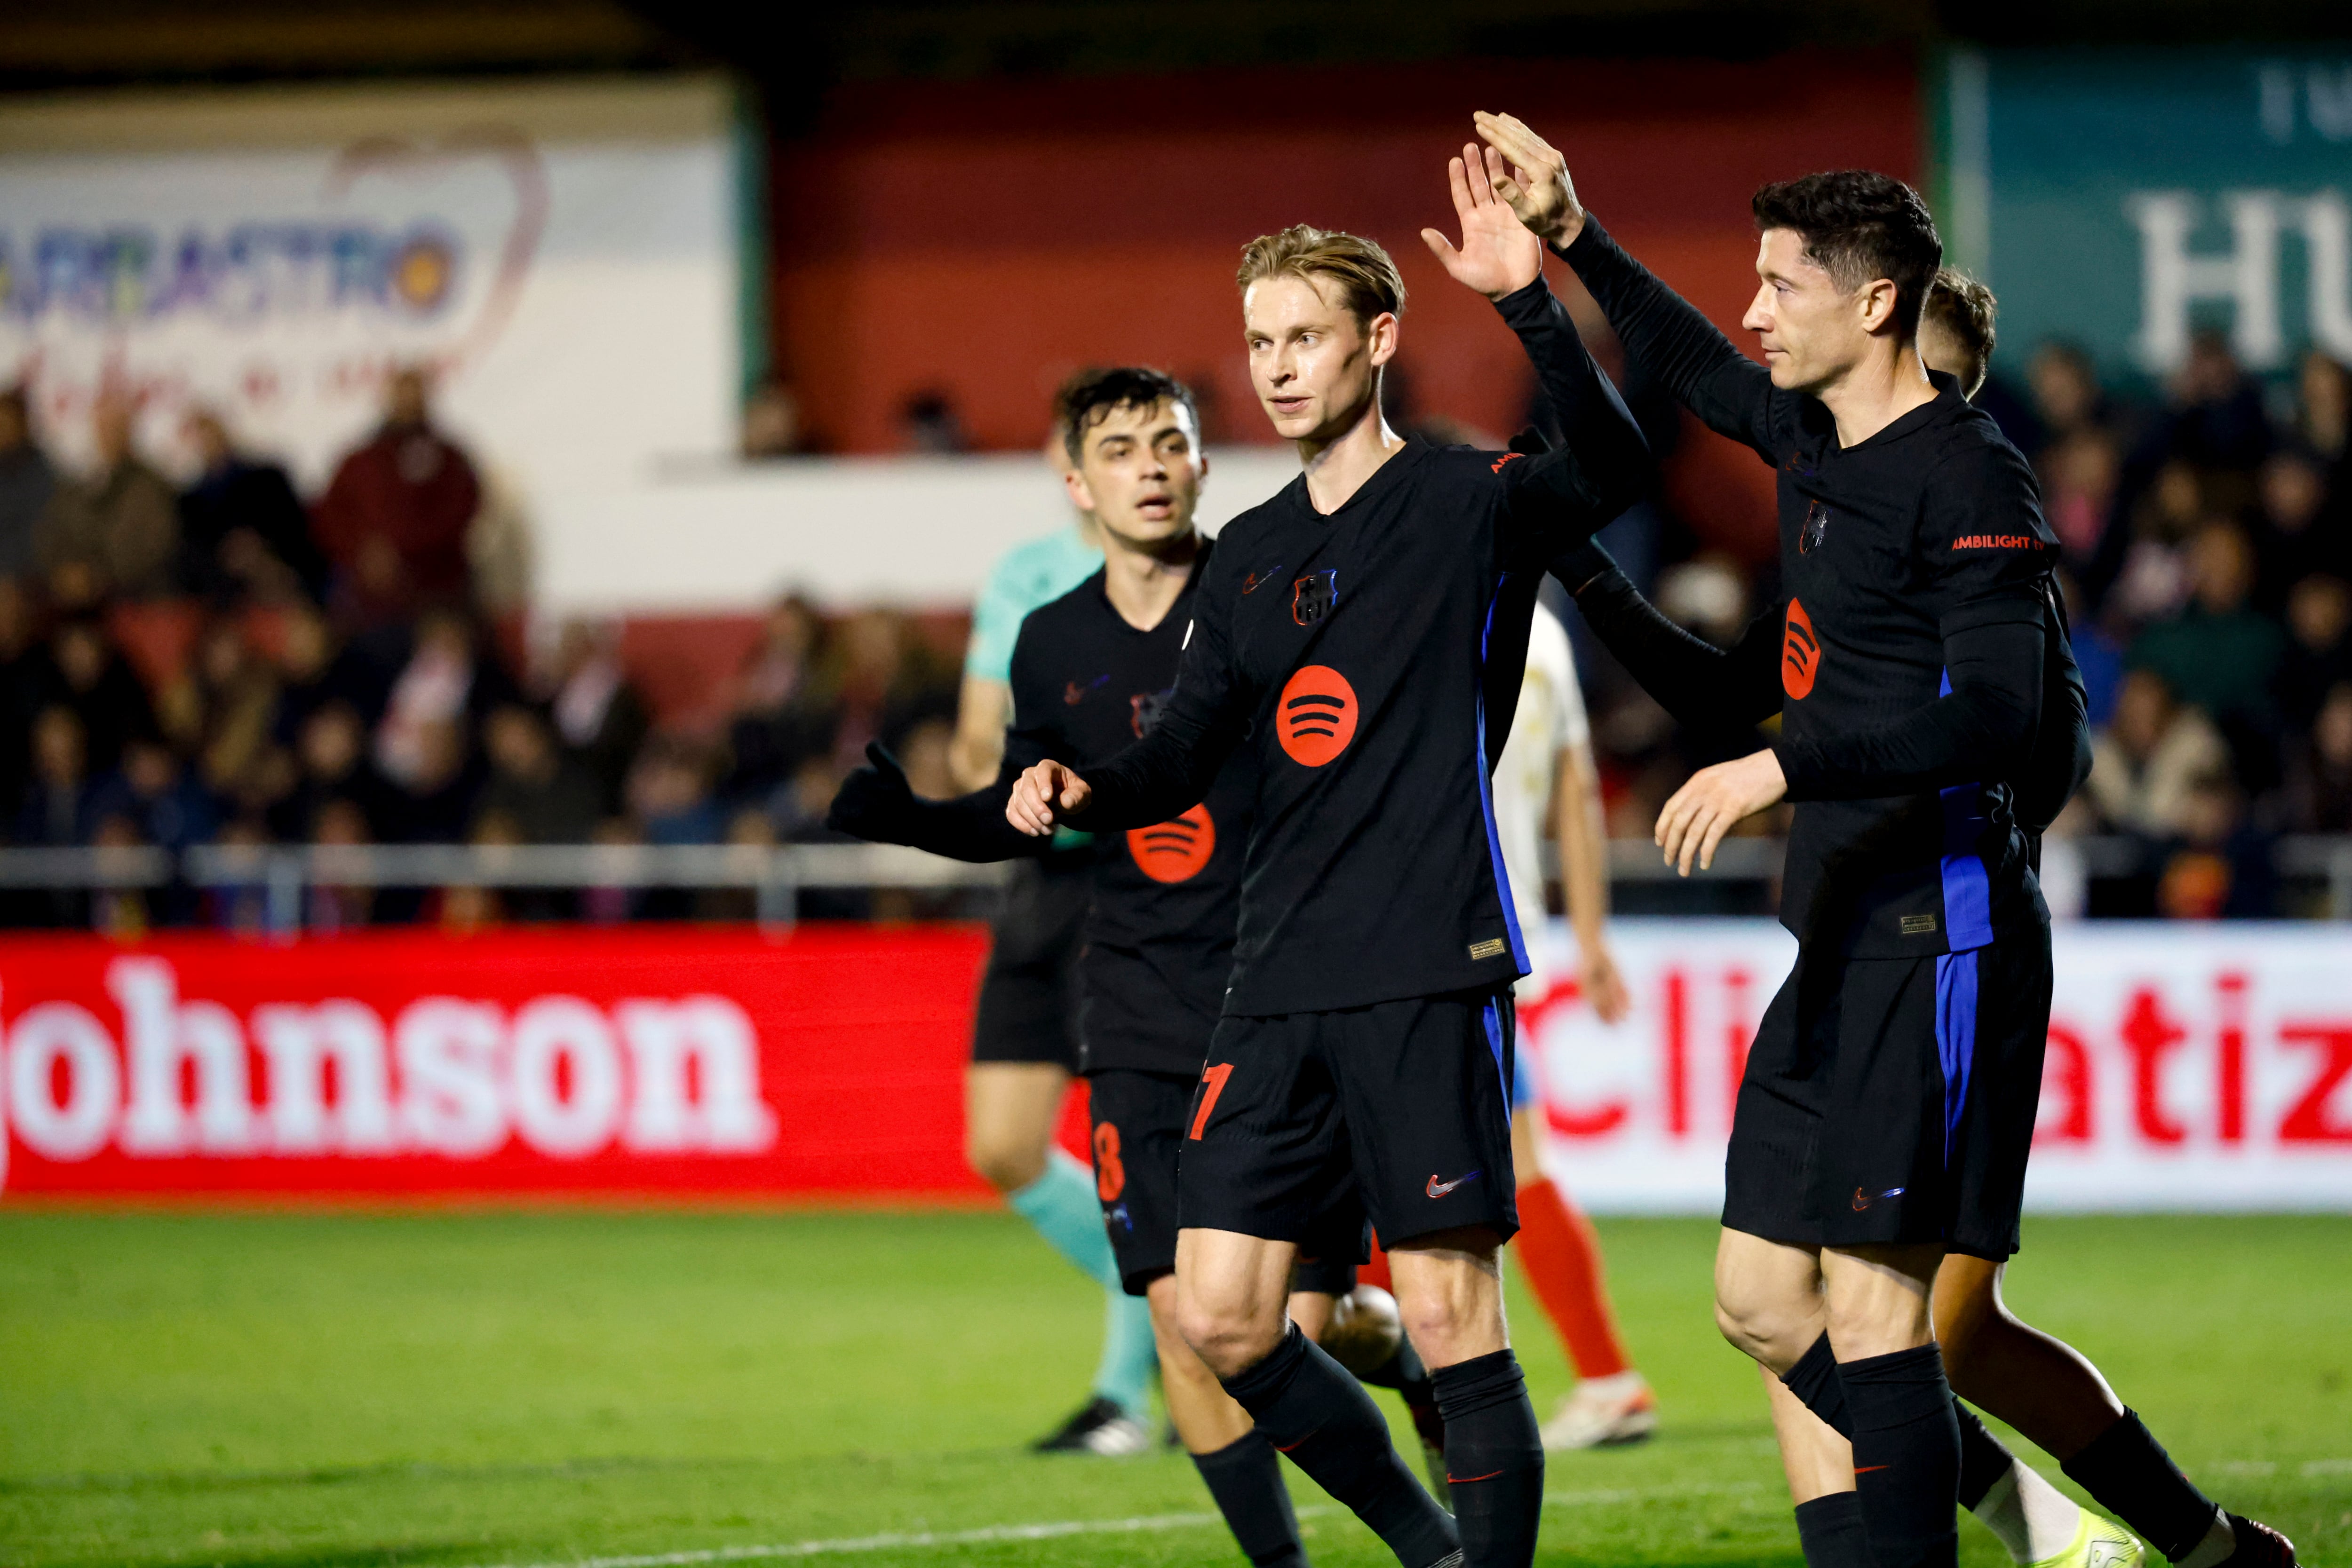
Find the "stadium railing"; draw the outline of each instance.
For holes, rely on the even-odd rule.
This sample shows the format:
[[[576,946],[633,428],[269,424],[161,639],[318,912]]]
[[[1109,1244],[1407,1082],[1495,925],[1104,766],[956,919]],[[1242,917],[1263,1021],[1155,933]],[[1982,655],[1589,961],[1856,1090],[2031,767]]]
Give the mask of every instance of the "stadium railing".
[[[783,845],[438,845],[195,846],[177,853],[157,847],[0,848],[0,889],[104,893],[152,890],[178,884],[208,891],[261,893],[267,928],[291,935],[304,924],[307,891],[313,888],[484,888],[506,890],[748,890],[760,924],[781,927],[793,924],[805,890],[943,892],[998,886],[1008,868],[960,862],[899,845],[842,843]],[[2280,876],[2323,884],[2326,918],[2352,921],[2352,836],[2292,836],[2275,841],[2273,864]],[[2043,856],[2074,854],[2089,880],[2146,874],[2149,864],[2147,844],[2123,837],[2084,837],[2047,841]],[[1770,884],[1779,877],[1785,845],[1773,838],[1733,837],[1720,844],[1712,868],[1693,877],[1712,883]],[[1619,884],[1674,883],[1677,876],[1646,840],[1615,840],[1610,845],[1610,877]]]

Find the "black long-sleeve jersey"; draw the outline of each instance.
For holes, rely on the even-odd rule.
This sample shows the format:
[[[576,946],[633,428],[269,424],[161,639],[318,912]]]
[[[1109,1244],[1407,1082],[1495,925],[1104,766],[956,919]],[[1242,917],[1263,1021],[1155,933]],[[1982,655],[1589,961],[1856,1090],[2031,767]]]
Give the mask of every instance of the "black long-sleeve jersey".
[[[1303,477],[1226,527],[1199,591],[1174,696],[1156,732],[1107,764],[1080,770],[1096,793],[1078,827],[1126,827],[1163,821],[1201,799],[1229,755],[1244,746],[1255,756],[1259,793],[1241,890],[1235,964],[1223,1010],[1247,1016],[1326,1010],[1507,983],[1527,968],[1494,831],[1488,777],[1517,701],[1534,596],[1547,562],[1631,505],[1646,476],[1646,451],[1629,414],[1577,340],[1564,311],[1539,282],[1499,303],[1504,318],[1529,346],[1563,343],[1545,378],[1567,441],[1539,456],[1407,444],[1329,516],[1316,511]]]
[[[1188,1075],[1200,1071],[1233,965],[1238,893],[1255,792],[1253,757],[1239,752],[1218,770],[1203,799],[1161,820],[1098,842],[1080,965],[1083,993],[1082,1058],[1085,1070],[1125,1069]],[[1184,633],[1216,549],[1205,544],[1171,612],[1149,631],[1131,626],[1110,603],[1101,570],[1066,594],[1033,611],[1022,622],[1010,667],[1014,712],[997,782],[953,801],[911,803],[891,837],[954,858],[982,862],[1039,854],[1053,841],[1023,835],[1004,816],[1013,783],[1028,768],[1048,758],[1076,768],[1111,758],[1156,729],[1173,693]]]
[[[2047,921],[2031,871],[2032,845],[2017,817],[2013,780],[2032,777],[2043,752],[2046,661],[2071,666],[2051,577],[2057,540],[2042,517],[2032,471],[1990,419],[1938,376],[1937,398],[1852,447],[1841,447],[1831,413],[1814,398],[1775,389],[1769,375],[1591,222],[1564,255],[1606,313],[1627,350],[1710,427],[1751,447],[1777,468],[1784,599],[1727,653],[1659,632],[1622,577],[1579,584],[1596,629],[1668,709],[1711,722],[1758,723],[1778,711],[1783,724],[1773,742],[1795,808],[1782,894],[1782,924],[1855,956],[1911,956],[1980,947],[2011,921]],[[2071,765],[2077,751],[2071,733],[2055,736]]]

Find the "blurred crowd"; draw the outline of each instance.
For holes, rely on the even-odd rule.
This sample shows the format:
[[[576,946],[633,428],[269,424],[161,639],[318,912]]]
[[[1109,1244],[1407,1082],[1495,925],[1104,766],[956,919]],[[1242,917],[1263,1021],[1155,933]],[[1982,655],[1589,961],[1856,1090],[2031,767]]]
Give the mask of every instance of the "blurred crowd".
[[[499,593],[483,540],[490,512],[473,456],[435,423],[425,374],[405,371],[389,379],[381,425],[341,459],[321,493],[305,499],[280,465],[242,452],[217,414],[193,413],[185,434],[202,466],[191,484],[175,485],[136,449],[131,400],[102,392],[89,409],[97,463],[69,474],[47,456],[21,390],[0,393],[0,827],[15,846],[485,844],[777,842],[813,836],[839,777],[878,737],[899,749],[919,784],[946,794],[960,632],[929,635],[910,616],[876,608],[831,621],[798,597],[774,605],[724,691],[663,724],[624,664],[620,626],[586,620],[537,628]],[[472,890],[321,888],[309,894],[310,925],[430,919],[460,926],[504,918],[607,918],[739,913],[727,899],[666,891],[488,893]],[[100,897],[62,887],[0,895],[0,919],[16,925],[256,925],[262,917],[260,890],[180,885]]]
[[[2281,835],[2352,832],[2352,371],[2314,350],[2273,385],[2247,374],[2221,334],[2207,332],[2158,397],[2137,402],[2103,385],[2088,357],[2063,342],[2038,345],[2013,381],[1996,376],[1978,398],[2034,463],[2061,551],[2061,578],[2088,693],[2095,761],[2090,780],[2052,836],[2115,835],[2126,844],[2089,889],[2053,887],[2053,902],[2088,903],[2087,914],[2191,918],[2310,914],[2312,899],[2281,883],[2273,850]],[[1753,742],[1679,734],[1601,663],[1596,729],[1613,782],[1612,832],[1645,838],[1656,807],[1690,770]],[[1654,586],[1662,606],[1696,631],[1726,641],[1778,592],[1769,560],[1747,560],[1677,532],[1668,519]]]
[[[797,596],[776,603],[696,702],[661,713],[634,678],[618,623],[528,620],[474,458],[436,423],[426,375],[406,371],[388,379],[382,421],[307,498],[279,465],[242,451],[223,419],[199,409],[183,432],[199,471],[177,486],[136,449],[131,402],[102,393],[88,410],[96,464],[68,473],[47,455],[22,392],[0,393],[0,826],[14,845],[775,843],[819,839],[824,804],[871,739],[893,746],[924,793],[947,795],[961,626],[877,608],[830,615]],[[2156,399],[2121,397],[2074,349],[2047,343],[1979,397],[2039,470],[2095,727],[2095,772],[2053,836],[2102,835],[2125,846],[2087,885],[2051,877],[2053,903],[2099,915],[2252,916],[2315,912],[2275,870],[2280,836],[2352,831],[2352,372],[2316,351],[2277,384],[2252,378],[2210,333]],[[1676,416],[1637,384],[1627,388],[1669,473],[1658,494],[1610,537],[1671,616],[1723,643],[1778,596],[1769,535],[1728,538],[1675,510]],[[1658,805],[1696,768],[1752,747],[1753,738],[1679,730],[1589,643],[1582,649],[1614,836],[1646,839]],[[507,892],[315,888],[308,924],[729,915],[726,896],[661,891]],[[184,884],[121,897],[46,888],[0,894],[0,920],[16,924],[257,924],[259,892]],[[1399,421],[1437,439],[1486,438],[1401,408]]]

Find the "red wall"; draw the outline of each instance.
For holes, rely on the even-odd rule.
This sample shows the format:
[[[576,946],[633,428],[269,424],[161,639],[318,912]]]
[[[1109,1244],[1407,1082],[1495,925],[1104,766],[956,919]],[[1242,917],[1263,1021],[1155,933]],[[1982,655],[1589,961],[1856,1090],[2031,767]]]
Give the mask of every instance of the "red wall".
[[[1062,376],[1084,364],[1142,360],[1182,374],[1213,397],[1212,438],[1256,441],[1265,428],[1243,374],[1232,274],[1240,246],[1255,235],[1303,220],[1371,235],[1397,255],[1411,290],[1404,358],[1419,412],[1449,413],[1507,434],[1524,407],[1528,380],[1514,345],[1481,300],[1447,280],[1417,235],[1423,225],[1453,227],[1443,164],[1466,136],[1474,107],[1517,112],[1568,151],[1583,196],[1635,252],[1733,332],[1753,285],[1748,197],[1759,183],[1820,168],[1862,164],[1913,178],[1919,163],[1916,70],[1906,55],[1801,55],[1758,62],[1590,61],[1265,71],[1048,82],[909,83],[841,90],[811,133],[775,149],[774,319],[779,369],[801,389],[814,431],[833,450],[892,450],[898,410],[911,392],[936,387],[951,394],[980,446],[1013,449],[1043,440],[1048,395]]]

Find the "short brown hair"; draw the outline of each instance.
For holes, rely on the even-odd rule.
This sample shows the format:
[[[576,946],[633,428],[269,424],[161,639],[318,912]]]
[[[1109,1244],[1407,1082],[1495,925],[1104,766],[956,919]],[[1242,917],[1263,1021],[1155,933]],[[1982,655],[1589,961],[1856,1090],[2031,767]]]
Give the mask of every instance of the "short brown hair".
[[[1391,256],[1376,242],[1340,231],[1328,231],[1303,224],[1251,240],[1244,248],[1236,283],[1244,293],[1255,281],[1288,275],[1314,284],[1318,277],[1337,282],[1348,306],[1360,324],[1368,324],[1380,314],[1402,314],[1406,297],[1404,283]]]
[[[1990,287],[1963,270],[1943,267],[1937,273],[1926,298],[1922,317],[1949,334],[1963,354],[1965,362],[1960,379],[1964,396],[1972,399],[1984,384],[1996,340],[1997,302]]]

